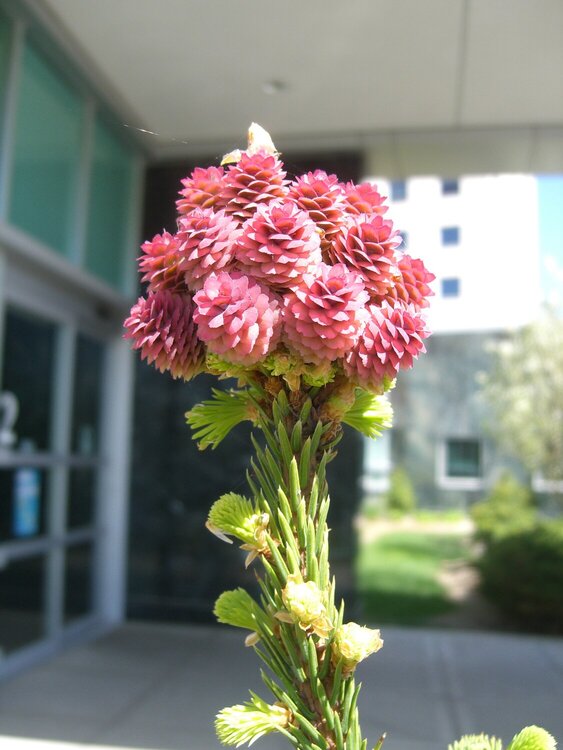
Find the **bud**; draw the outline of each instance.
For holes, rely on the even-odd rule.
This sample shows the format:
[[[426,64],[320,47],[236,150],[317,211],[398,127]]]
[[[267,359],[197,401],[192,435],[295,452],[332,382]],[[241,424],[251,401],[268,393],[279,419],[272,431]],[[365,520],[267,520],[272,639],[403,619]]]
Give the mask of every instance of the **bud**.
[[[389,429],[392,425],[393,415],[393,410],[391,404],[385,395],[377,395],[361,389],[357,389],[354,403],[347,413],[342,417],[342,421],[370,438],[375,438],[380,436],[385,429]]]
[[[249,647],[256,645],[260,638],[264,622],[264,613],[256,601],[241,587],[234,590],[223,592],[216,601],[213,612],[219,622],[225,624],[250,630],[251,632],[245,639],[245,645]]]
[[[359,662],[381,649],[383,645],[383,641],[380,636],[380,631],[361,626],[353,622],[349,622],[337,628],[332,645],[332,652],[333,662],[337,663],[342,659],[345,673],[351,673]]]
[[[466,735],[454,743],[448,746],[448,750],[502,750],[502,742],[494,737],[490,737],[484,734],[479,735]]]
[[[245,153],[250,156],[261,151],[275,156],[279,153],[274,145],[270,134],[262,127],[256,123],[252,123],[248,131],[248,145]],[[222,156],[221,166],[239,163],[243,152],[238,148]]]
[[[346,381],[333,391],[321,408],[321,419],[324,421],[335,421],[340,422],[344,416],[353,406],[356,400],[356,386],[349,381]]]
[[[237,627],[253,630],[257,630],[257,619],[256,614],[259,609],[258,605],[248,592],[241,588],[224,592],[220,595],[215,604],[213,611],[219,622]]]
[[[237,705],[223,709],[216,717],[215,727],[219,739],[223,744],[239,746],[245,743],[251,744],[262,736],[281,729],[285,729],[290,723],[292,719],[292,713],[282,703],[268,704],[251,692],[252,700],[243,705]]]
[[[514,737],[507,750],[556,750],[556,742],[552,735],[542,728],[534,725],[523,728],[521,732]]]
[[[224,166],[230,164],[238,163],[241,159],[242,153],[240,149],[236,149],[230,152],[229,152],[223,156],[219,166]]]
[[[206,527],[219,538],[226,542],[231,543],[227,535],[234,536],[244,542],[240,548],[249,552],[246,561],[247,566],[253,561],[258,554],[264,554],[269,550],[267,540],[267,530],[269,522],[269,516],[265,513],[257,513],[252,502],[246,498],[235,493],[227,493],[218,499],[213,505],[210,510]]]
[[[306,385],[317,387],[321,387],[334,380],[336,369],[334,363],[326,361],[319,363],[306,363],[299,357],[279,346],[275,351],[265,358],[262,365],[269,374],[275,377],[282,376],[292,390],[299,390],[301,378]]]
[[[315,582],[311,581],[304,582],[300,576],[295,574],[288,577],[286,586],[282,593],[282,599],[292,621],[298,624],[303,630],[311,631],[322,638],[328,637],[332,627],[326,612],[323,594]],[[285,613],[277,613],[277,617],[282,620],[286,620]]]
[[[262,127],[256,123],[251,123],[248,132],[248,142],[247,153],[251,155],[260,151],[275,155],[279,153],[274,145],[270,134]]]
[[[187,421],[193,429],[193,437],[197,442],[199,449],[203,450],[210,446],[213,450],[228,435],[233,428],[243,421],[248,420],[255,422],[257,417],[257,410],[254,402],[248,391],[222,391],[218,389],[213,389],[213,398],[205,401],[193,407],[186,415]],[[206,360],[206,369],[220,377],[237,377],[242,374],[242,369],[234,366],[225,367],[218,358],[213,359],[208,353]]]

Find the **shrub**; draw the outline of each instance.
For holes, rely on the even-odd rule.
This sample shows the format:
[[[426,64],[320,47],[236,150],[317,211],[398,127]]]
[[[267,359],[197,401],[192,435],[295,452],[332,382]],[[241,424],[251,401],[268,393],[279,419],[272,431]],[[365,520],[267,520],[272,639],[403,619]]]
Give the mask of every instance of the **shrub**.
[[[536,511],[533,496],[530,489],[521,484],[511,474],[505,474],[493,487],[490,494],[485,500],[475,503],[472,507],[470,512],[476,528],[476,537],[488,545],[493,539],[531,528],[534,524],[536,519]]]
[[[386,505],[388,512],[399,514],[410,513],[414,511],[417,505],[417,500],[412,483],[406,471],[402,467],[397,467],[391,472],[389,489],[386,494]]]
[[[531,528],[491,538],[480,563],[484,593],[521,624],[545,632],[563,632],[563,520],[539,521]]]

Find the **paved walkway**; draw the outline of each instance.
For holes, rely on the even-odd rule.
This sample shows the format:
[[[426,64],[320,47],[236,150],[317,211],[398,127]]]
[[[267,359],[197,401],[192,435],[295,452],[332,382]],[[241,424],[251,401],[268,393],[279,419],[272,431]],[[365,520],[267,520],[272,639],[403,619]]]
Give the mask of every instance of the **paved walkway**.
[[[0,685],[0,750],[106,750],[111,747],[163,750],[216,750],[220,745],[213,734],[212,720],[221,707],[246,700],[248,686],[268,695],[260,686],[256,656],[242,645],[242,633],[226,628],[178,627],[129,624],[95,642],[69,651]],[[563,745],[563,639],[514,636],[470,632],[384,628],[385,648],[358,668],[358,676],[364,684],[360,697],[362,727],[372,746],[384,730],[389,734],[383,750],[446,750],[448,742],[465,732],[485,731],[507,739],[526,724],[537,723],[550,730]],[[291,746],[280,736],[261,739],[255,746],[267,750],[284,750]]]

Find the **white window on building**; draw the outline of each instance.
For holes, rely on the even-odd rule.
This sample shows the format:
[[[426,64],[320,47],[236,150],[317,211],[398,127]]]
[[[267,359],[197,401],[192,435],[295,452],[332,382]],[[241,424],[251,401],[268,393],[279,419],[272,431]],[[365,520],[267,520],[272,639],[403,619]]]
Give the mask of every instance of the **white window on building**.
[[[479,490],[482,486],[482,443],[478,438],[470,437],[456,438],[446,438],[439,446],[437,458],[437,473],[439,486],[444,489]]]
[[[445,227],[441,229],[442,245],[446,246],[458,245],[460,240],[460,232],[459,227],[455,226],[451,226],[449,227]]]

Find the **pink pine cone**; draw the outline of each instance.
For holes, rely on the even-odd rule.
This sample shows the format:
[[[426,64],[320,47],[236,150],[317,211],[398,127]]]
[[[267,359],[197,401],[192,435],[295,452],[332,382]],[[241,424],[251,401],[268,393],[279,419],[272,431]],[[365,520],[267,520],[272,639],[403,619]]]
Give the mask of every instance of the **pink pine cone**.
[[[225,189],[224,194],[226,211],[240,220],[244,221],[253,215],[258,205],[266,204],[276,199],[284,198],[287,194],[287,186],[286,173],[280,160],[275,156],[262,151],[249,155],[244,152],[238,162],[230,166],[225,178]]]
[[[319,227],[323,231],[321,245],[323,252],[327,253],[334,238],[338,233],[344,221],[344,188],[335,175],[328,175],[322,170],[316,170],[297,178],[290,186],[290,195],[300,208],[308,212],[310,217]]]
[[[397,275],[397,260],[395,256],[395,251],[400,241],[398,234],[393,228],[392,222],[384,219],[378,215],[366,216],[360,215],[350,219],[350,223],[347,229],[337,236],[330,252],[330,258],[333,263],[342,263],[360,274],[368,291],[372,297],[385,294],[392,283],[393,277]]]
[[[283,314],[285,335],[289,345],[301,355],[305,362],[319,364],[342,357],[355,345],[366,321],[367,315],[365,305],[368,299],[368,295],[358,274],[350,271],[343,265],[329,266],[321,262],[315,275],[311,274],[304,277],[303,285],[285,296]]]
[[[141,281],[148,283],[148,289],[153,292],[163,290],[179,293],[187,292],[183,273],[180,269],[179,243],[176,237],[165,231],[160,235],[155,235],[152,240],[144,243],[141,247],[143,254],[139,259],[139,270],[143,274]]]
[[[348,376],[364,388],[378,392],[383,392],[385,380],[394,380],[399,370],[411,368],[416,357],[425,351],[423,340],[429,335],[424,321],[412,306],[406,308],[400,305],[392,306],[385,302],[382,307],[369,305],[369,319],[355,348],[345,359],[344,368]]]
[[[178,240],[180,244],[181,263],[179,268],[185,272],[185,279],[189,289],[195,291],[201,288],[206,277],[213,271],[219,271],[229,265],[234,255],[235,244],[240,233],[239,224],[227,215],[224,210],[216,212],[210,209],[201,210],[197,209],[186,216],[179,219]]]
[[[436,276],[427,270],[422,260],[413,258],[406,254],[399,258],[398,267],[398,276],[394,277],[391,286],[387,289],[385,294],[373,298],[374,303],[381,305],[386,300],[393,306],[397,302],[402,303],[404,307],[411,305],[418,311],[429,306],[429,298],[435,294],[429,285]]]
[[[367,182],[357,185],[352,182],[348,182],[344,187],[345,196],[344,203],[344,210],[348,213],[353,215],[364,214],[375,214],[382,215],[388,210],[388,206],[384,205],[385,197],[382,197],[374,184]]]
[[[418,310],[429,306],[429,297],[435,295],[429,285],[436,277],[433,273],[429,272],[421,259],[414,259],[410,256],[405,254],[399,261],[399,270],[401,274],[401,279],[397,286],[400,291],[398,293],[399,298],[406,304],[411,304]]]
[[[183,188],[180,192],[181,197],[176,203],[179,214],[186,214],[197,208],[203,209],[212,208],[218,210],[224,207],[225,201],[223,196],[224,184],[224,168],[212,166],[207,168],[196,168],[189,177],[182,180]]]
[[[146,298],[141,297],[131,310],[130,315],[124,323],[126,330],[125,338],[133,339],[133,349],[141,349],[141,355],[149,364],[153,363],[162,372],[169,370],[174,378],[190,379],[200,373],[204,368],[205,356],[204,346],[198,338],[193,317],[194,306],[190,295],[176,295],[164,290],[151,294]]]
[[[194,299],[195,304],[194,319],[198,325],[198,336],[207,343],[208,350],[223,357],[230,362],[244,366],[254,365],[274,348],[279,337],[280,315],[278,300],[252,279],[239,272],[210,274],[206,280],[202,289],[195,294]]]
[[[321,261],[320,238],[315,223],[310,220],[308,214],[291,202],[276,203],[258,207],[254,216],[245,223],[236,251],[236,259],[244,271],[273,288],[279,290],[296,285],[301,281],[302,277]]]

